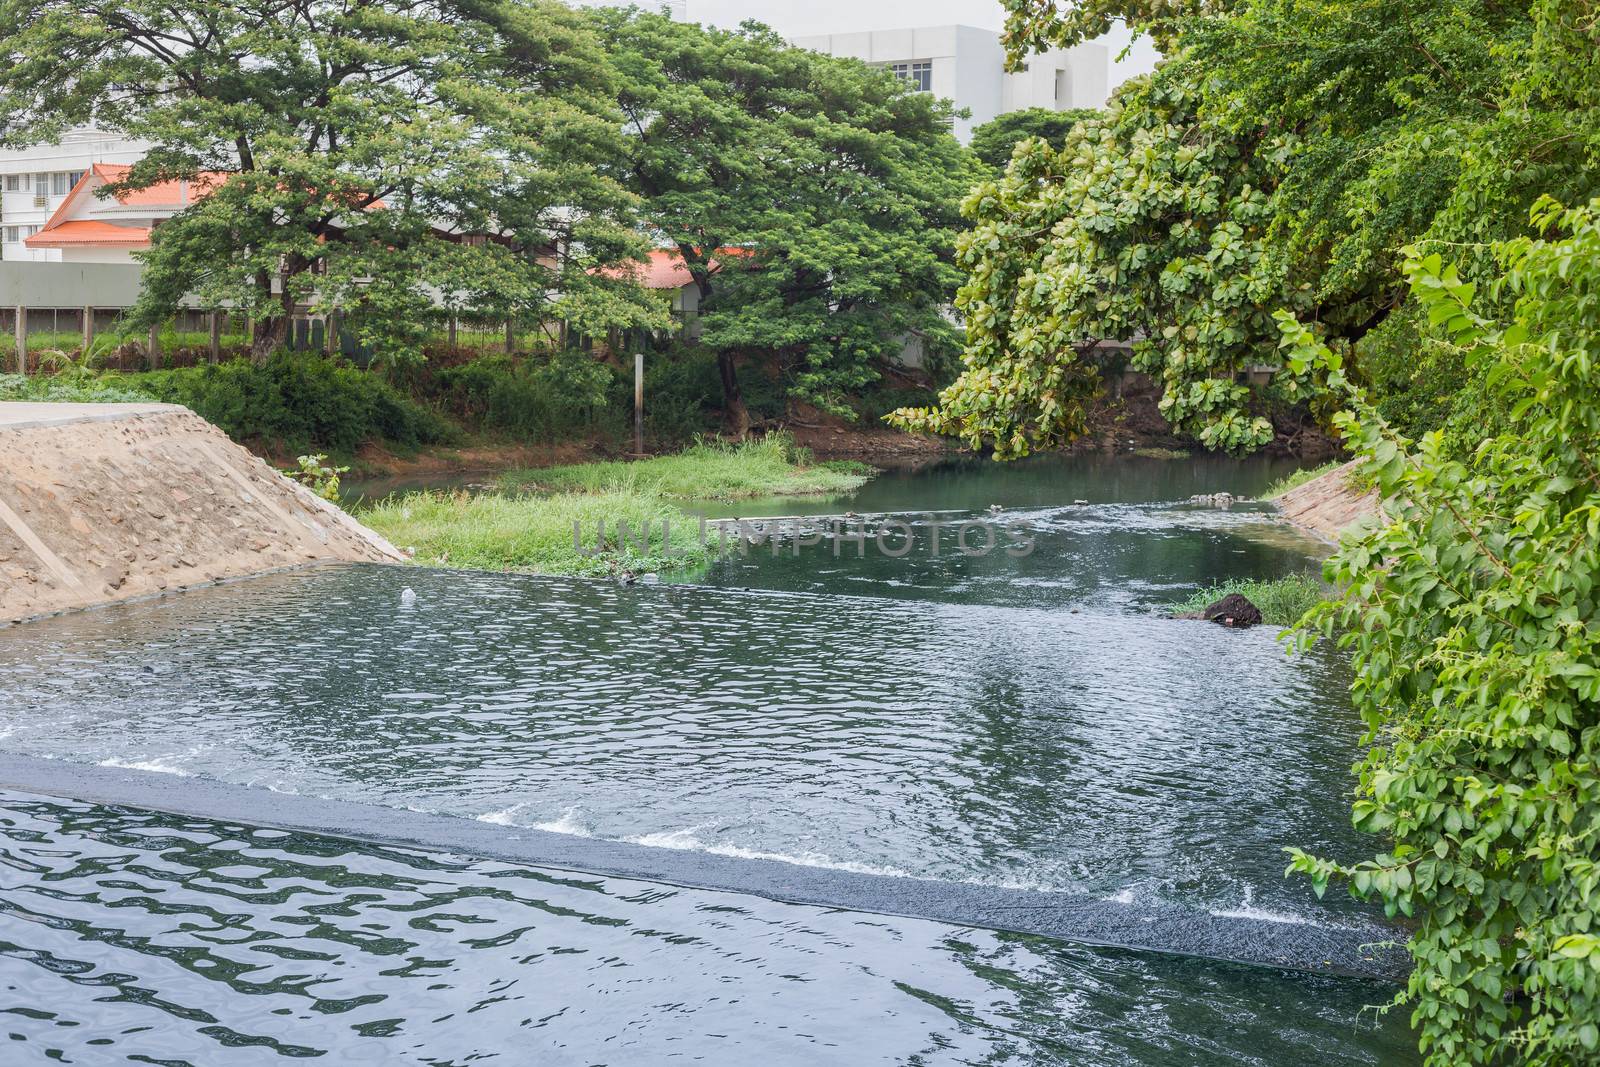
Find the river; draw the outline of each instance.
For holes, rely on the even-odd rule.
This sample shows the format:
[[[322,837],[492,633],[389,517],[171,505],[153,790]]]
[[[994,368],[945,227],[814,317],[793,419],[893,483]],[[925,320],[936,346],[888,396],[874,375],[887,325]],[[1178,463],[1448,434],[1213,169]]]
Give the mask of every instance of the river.
[[[1408,1063],[1413,1057],[1404,1017],[1359,1011],[1392,995],[1384,983],[1173,955],[1191,953],[1315,966],[1318,957],[1394,935],[1369,910],[1281,877],[1289,843],[1342,856],[1369,849],[1348,826],[1349,771],[1361,732],[1344,698],[1345,665],[1331,649],[1290,657],[1267,628],[1241,632],[1165,617],[1162,607],[1210,580],[1314,570],[1320,549],[1248,505],[1222,511],[1186,503],[1194,492],[1257,493],[1275,471],[1264,463],[1049,458],[1009,467],[971,461],[879,478],[843,500],[705,506],[717,515],[846,514],[875,530],[892,521],[911,551],[891,556],[872,539],[734,552],[688,584],[617,583],[358,566],[315,569],[49,620],[9,631],[0,650],[0,746],[69,783],[94,773],[165,784],[181,817],[10,793],[4,805],[6,984],[19,1040],[86,1059],[151,1055],[204,1063],[226,1046],[229,1064],[318,1051],[339,1057],[457,1063],[475,1053],[543,1049],[551,1062],[641,1062],[668,1057],[815,1062],[1291,1063]],[[448,850],[454,825],[519,841],[522,855],[610,876],[252,827],[250,797],[267,825],[277,805],[367,804],[415,819]],[[1030,549],[965,556],[956,544],[962,522],[992,524]],[[183,800],[184,783],[236,805],[220,819]],[[1062,931],[1071,941],[981,928]]]

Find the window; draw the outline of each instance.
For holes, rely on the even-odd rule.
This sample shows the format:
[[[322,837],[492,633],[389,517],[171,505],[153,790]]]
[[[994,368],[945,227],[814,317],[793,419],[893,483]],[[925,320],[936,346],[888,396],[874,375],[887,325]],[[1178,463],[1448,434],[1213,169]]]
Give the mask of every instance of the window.
[[[20,239],[19,230],[18,226],[6,226],[4,229],[4,243],[13,244],[18,243]]]
[[[932,92],[932,61],[915,61],[889,64],[888,68],[894,76],[909,83],[913,91]]]
[[[51,177],[52,184],[51,193],[55,196],[64,196],[70,190],[69,175],[67,172],[55,172]]]
[[[84,175],[85,171],[72,171],[68,173],[68,181],[69,189],[76,186],[82,179]]]
[[[9,174],[5,176],[5,183],[4,187],[6,192],[17,192],[22,191],[23,185],[23,176],[18,174]]]
[[[1071,84],[1067,70],[1057,69],[1055,73],[1055,102],[1057,110],[1067,110],[1071,105]]]

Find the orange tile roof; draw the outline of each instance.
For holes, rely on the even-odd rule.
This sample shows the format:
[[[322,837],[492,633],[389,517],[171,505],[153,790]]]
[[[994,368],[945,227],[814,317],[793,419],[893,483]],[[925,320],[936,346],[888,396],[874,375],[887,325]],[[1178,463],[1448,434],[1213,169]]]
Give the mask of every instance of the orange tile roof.
[[[25,239],[24,244],[30,248],[52,248],[70,246],[95,246],[144,247],[149,244],[151,229],[143,227],[122,226],[100,221],[86,220],[72,220],[56,224]]]
[[[692,284],[693,278],[680,253],[674,249],[653,249],[646,264],[629,263],[620,268],[612,268],[602,272],[609,276],[634,278],[645,288],[656,290],[673,290]],[[747,250],[740,248],[723,248],[717,255],[726,258],[749,255]],[[715,272],[721,269],[722,263],[713,257],[710,268]]]
[[[197,199],[202,198],[223,182],[229,176],[224,172],[201,172],[193,181],[174,180],[158,183],[143,189],[127,191],[115,197],[121,205],[132,207],[185,207]],[[124,181],[131,169],[130,165],[93,164],[93,172],[105,182],[112,183]]]

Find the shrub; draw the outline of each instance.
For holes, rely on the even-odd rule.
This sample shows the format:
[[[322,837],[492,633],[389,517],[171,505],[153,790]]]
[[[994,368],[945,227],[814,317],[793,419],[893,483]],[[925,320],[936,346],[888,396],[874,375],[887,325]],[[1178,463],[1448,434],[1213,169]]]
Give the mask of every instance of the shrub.
[[[435,413],[401,393],[378,376],[337,359],[306,353],[279,353],[260,366],[246,360],[109,377],[113,381],[163,400],[187,406],[239,441],[278,442],[293,453],[315,449],[348,455],[366,442],[377,441],[409,447],[448,441],[454,429]]]
[[[489,356],[436,371],[426,390],[448,411],[473,424],[525,440],[547,441],[590,434],[611,428],[615,421],[608,415],[608,390],[613,378],[611,371],[586,353],[569,351],[523,359],[505,355]]]
[[[1405,274],[1434,331],[1430,344],[1454,350],[1484,382],[1494,411],[1468,461],[1451,455],[1439,430],[1412,442],[1358,395],[1339,422],[1375,474],[1386,517],[1343,542],[1325,572],[1345,593],[1315,616],[1320,627],[1354,648],[1353,698],[1370,728],[1352,821],[1386,840],[1376,859],[1346,865],[1295,851],[1290,869],[1309,875],[1319,894],[1332,876],[1347,878],[1355,895],[1381,900],[1389,914],[1413,917],[1409,946],[1415,965],[1405,994],[1429,1065],[1511,1063],[1546,1065],[1600,1062],[1600,626],[1600,292],[1600,205],[1567,211],[1543,201],[1533,215],[1544,236],[1498,246],[1502,271],[1493,295],[1513,307],[1508,324],[1486,321],[1474,309],[1475,290],[1435,255],[1410,254]],[[1334,387],[1346,388],[1338,359],[1291,319],[1281,318],[1292,371],[1321,366]]]

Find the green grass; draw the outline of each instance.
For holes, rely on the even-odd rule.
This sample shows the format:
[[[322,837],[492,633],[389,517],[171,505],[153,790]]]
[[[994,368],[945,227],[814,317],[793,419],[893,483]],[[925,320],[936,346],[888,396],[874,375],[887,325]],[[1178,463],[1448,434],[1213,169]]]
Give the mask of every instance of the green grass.
[[[1311,574],[1296,574],[1273,580],[1243,580],[1221,583],[1198,590],[1182,602],[1171,606],[1170,613],[1176,615],[1198,612],[1225,595],[1232,593],[1242,594],[1261,610],[1264,623],[1285,627],[1293,625],[1310,609],[1328,597],[1330,589],[1318,576]]]
[[[1299,470],[1275,481],[1263,492],[1261,499],[1266,500],[1275,499],[1294,489],[1343,465],[1344,460],[1334,459],[1316,467]]]
[[[611,461],[507,472],[499,482],[507,490],[542,492],[593,493],[640,491],[675,500],[731,500],[765,496],[828,495],[852,491],[864,483],[874,471],[865,465],[848,461],[819,464],[778,434],[741,443],[701,442],[677,454],[633,462]]]
[[[422,565],[560,575],[595,576],[691,569],[708,564],[715,550],[699,542],[697,520],[654,493],[637,489],[584,493],[566,493],[545,497],[420,493],[390,499],[357,512],[358,518],[403,549],[415,549],[415,562]],[[593,549],[597,543],[597,523],[605,523],[606,549],[601,555],[583,555],[574,546],[574,523],[578,524],[584,548]],[[635,539],[648,522],[649,545],[618,545],[617,523],[626,521]],[[670,553],[664,551],[661,534],[663,520],[671,523]]]
[[[147,393],[112,380],[92,376],[82,377],[0,374],[0,401],[104,403],[152,402],[156,399]]]

